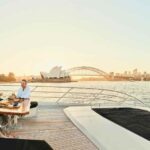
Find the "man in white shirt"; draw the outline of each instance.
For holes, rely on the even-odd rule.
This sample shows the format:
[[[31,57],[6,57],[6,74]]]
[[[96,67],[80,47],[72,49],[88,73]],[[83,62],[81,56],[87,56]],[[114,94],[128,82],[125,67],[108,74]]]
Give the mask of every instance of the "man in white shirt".
[[[27,81],[26,80],[22,80],[20,89],[19,89],[17,94],[17,98],[24,99],[28,99],[29,101],[30,97],[30,89],[28,85],[27,86]]]
[[[27,84],[27,80],[23,79],[21,83],[21,87],[19,89],[17,94],[17,98],[24,100],[30,100],[30,94],[31,92],[29,86]],[[31,102],[30,107],[31,108],[37,107],[38,105],[38,103],[36,102]]]

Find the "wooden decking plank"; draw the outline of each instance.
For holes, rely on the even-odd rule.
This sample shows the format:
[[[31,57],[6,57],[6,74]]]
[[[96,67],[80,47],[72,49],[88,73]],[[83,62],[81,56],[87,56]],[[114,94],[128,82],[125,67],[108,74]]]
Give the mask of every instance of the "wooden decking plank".
[[[41,106],[43,107],[39,107],[39,109],[37,117],[30,117],[30,116],[23,118],[19,119],[19,123],[17,127],[16,128],[11,130],[11,133],[19,138],[32,139],[39,139],[47,141],[55,150],[78,150],[95,150],[97,149],[93,143],[82,133],[77,129],[74,125],[65,115],[63,111],[63,108],[59,107],[47,107]]]

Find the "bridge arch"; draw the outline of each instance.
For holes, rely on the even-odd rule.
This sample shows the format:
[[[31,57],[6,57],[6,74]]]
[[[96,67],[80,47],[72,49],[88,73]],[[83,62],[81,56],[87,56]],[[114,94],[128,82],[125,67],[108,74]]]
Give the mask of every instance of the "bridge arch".
[[[107,76],[109,75],[107,73],[97,68],[88,66],[79,66],[81,67],[76,67],[68,69],[67,72],[70,74],[75,71],[82,70],[86,70],[91,71],[96,73],[100,76],[108,77]]]

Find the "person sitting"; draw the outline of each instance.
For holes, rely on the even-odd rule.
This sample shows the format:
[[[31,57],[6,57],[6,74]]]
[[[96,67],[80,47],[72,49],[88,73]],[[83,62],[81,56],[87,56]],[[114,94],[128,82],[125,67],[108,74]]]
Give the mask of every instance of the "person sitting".
[[[30,100],[30,94],[31,92],[27,82],[27,80],[23,79],[21,82],[21,87],[19,89],[16,97],[23,100]],[[38,102],[34,101],[33,101],[31,102],[30,103],[30,108],[34,108],[38,106]]]

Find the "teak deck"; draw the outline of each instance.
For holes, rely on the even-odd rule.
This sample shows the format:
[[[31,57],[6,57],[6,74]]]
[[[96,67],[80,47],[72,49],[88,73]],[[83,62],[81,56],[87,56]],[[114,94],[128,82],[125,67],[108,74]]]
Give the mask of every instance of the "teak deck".
[[[32,113],[34,113],[34,110],[31,110],[31,115],[28,116],[24,118],[19,119],[18,124],[16,128],[11,130],[11,133],[19,138],[28,139],[35,139],[44,140],[51,145],[51,147],[55,150],[97,150],[97,149],[93,143],[82,133],[77,129],[74,125],[65,115],[62,107],[54,106],[49,105],[51,104],[40,104],[38,112],[38,114],[36,117],[32,117]]]

